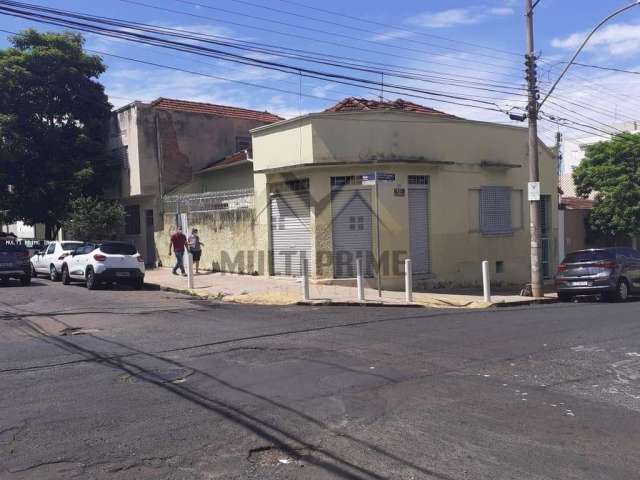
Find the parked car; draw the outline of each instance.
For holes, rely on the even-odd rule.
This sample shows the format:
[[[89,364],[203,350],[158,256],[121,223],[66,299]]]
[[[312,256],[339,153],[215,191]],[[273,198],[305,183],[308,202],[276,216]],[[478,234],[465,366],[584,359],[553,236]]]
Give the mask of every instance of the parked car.
[[[100,285],[115,283],[130,285],[137,289],[141,289],[144,284],[145,267],[143,258],[138,252],[134,245],[122,242],[108,241],[109,242],[87,243],[82,245],[77,248],[68,256],[64,258],[61,269],[63,284],[67,285],[74,281],[83,281],[90,290],[98,289]]]
[[[569,253],[558,267],[555,282],[559,301],[569,301],[578,295],[591,295],[598,294],[609,300],[626,301],[632,292],[640,292],[640,251],[625,247],[606,248],[583,250]]]
[[[0,241],[0,284],[6,285],[11,277],[21,281],[22,285],[27,286],[31,284],[31,276],[29,260],[29,251],[24,245],[2,241]]]
[[[75,249],[83,244],[83,242],[75,241],[56,241],[50,243],[44,248],[31,257],[31,271],[33,278],[40,274],[47,274],[52,281],[58,281],[61,276],[63,260],[72,253]]]

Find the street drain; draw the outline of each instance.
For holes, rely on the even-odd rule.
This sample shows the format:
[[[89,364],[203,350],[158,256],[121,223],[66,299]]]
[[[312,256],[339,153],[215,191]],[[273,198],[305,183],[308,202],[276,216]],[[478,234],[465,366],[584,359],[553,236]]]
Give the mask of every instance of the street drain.
[[[61,336],[66,336],[85,335],[90,334],[97,333],[101,331],[100,329],[87,329],[79,327],[68,327],[61,330],[60,333]]]
[[[309,450],[305,448],[280,448],[272,446],[266,446],[255,448],[250,450],[247,459],[250,463],[261,466],[295,465],[300,467],[304,467],[304,459],[309,456]]]

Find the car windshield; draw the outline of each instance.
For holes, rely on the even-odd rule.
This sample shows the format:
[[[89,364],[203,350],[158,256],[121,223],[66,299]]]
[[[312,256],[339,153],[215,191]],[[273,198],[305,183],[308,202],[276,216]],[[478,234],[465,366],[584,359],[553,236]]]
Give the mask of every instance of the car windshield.
[[[106,254],[134,255],[137,253],[137,249],[134,245],[123,243],[105,243],[100,246],[101,251]]]
[[[61,246],[63,251],[72,251],[82,245],[82,242],[62,242]]]
[[[614,253],[606,250],[595,250],[591,251],[583,251],[571,253],[566,256],[563,263],[575,263],[594,262],[601,261],[614,260],[615,258]]]

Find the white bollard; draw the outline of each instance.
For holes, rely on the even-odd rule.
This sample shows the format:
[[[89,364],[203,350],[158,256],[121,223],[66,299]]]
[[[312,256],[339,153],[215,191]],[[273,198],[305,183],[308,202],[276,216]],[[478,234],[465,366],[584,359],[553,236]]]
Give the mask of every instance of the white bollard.
[[[310,289],[309,280],[308,263],[308,259],[304,258],[302,261],[302,279],[303,301],[310,301]]]
[[[365,298],[364,281],[362,269],[362,259],[358,258],[357,257],[356,262],[357,289],[358,299],[360,302],[364,302]]]
[[[413,303],[413,293],[412,288],[413,290],[412,267],[412,263],[411,259],[405,259],[405,298],[407,303]]]
[[[491,303],[490,279],[489,268],[489,261],[482,261],[482,271],[483,287],[484,303]]]
[[[191,253],[187,251],[185,251],[185,255],[187,263],[187,278],[188,288],[190,289],[194,289],[194,281],[193,262],[193,258]]]

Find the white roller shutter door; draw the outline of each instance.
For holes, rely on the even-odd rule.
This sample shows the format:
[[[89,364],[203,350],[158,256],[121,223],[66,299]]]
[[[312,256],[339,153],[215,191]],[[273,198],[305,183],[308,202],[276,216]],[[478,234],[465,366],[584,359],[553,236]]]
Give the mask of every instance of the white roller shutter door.
[[[413,273],[428,273],[430,270],[429,245],[429,222],[428,189],[424,188],[410,188],[408,192],[409,208],[410,252],[412,263],[412,269]]]
[[[361,257],[365,276],[372,276],[374,260],[372,252],[372,229],[371,192],[367,189],[359,190],[340,190],[332,192],[332,230],[333,242],[334,274],[336,278],[352,278],[356,276],[356,259]]]
[[[272,250],[272,269],[274,275],[300,276],[302,272],[302,258],[308,259],[310,275],[313,270],[311,225],[310,216],[310,197],[308,192],[298,192],[294,193],[279,193],[271,195],[271,228]]]

